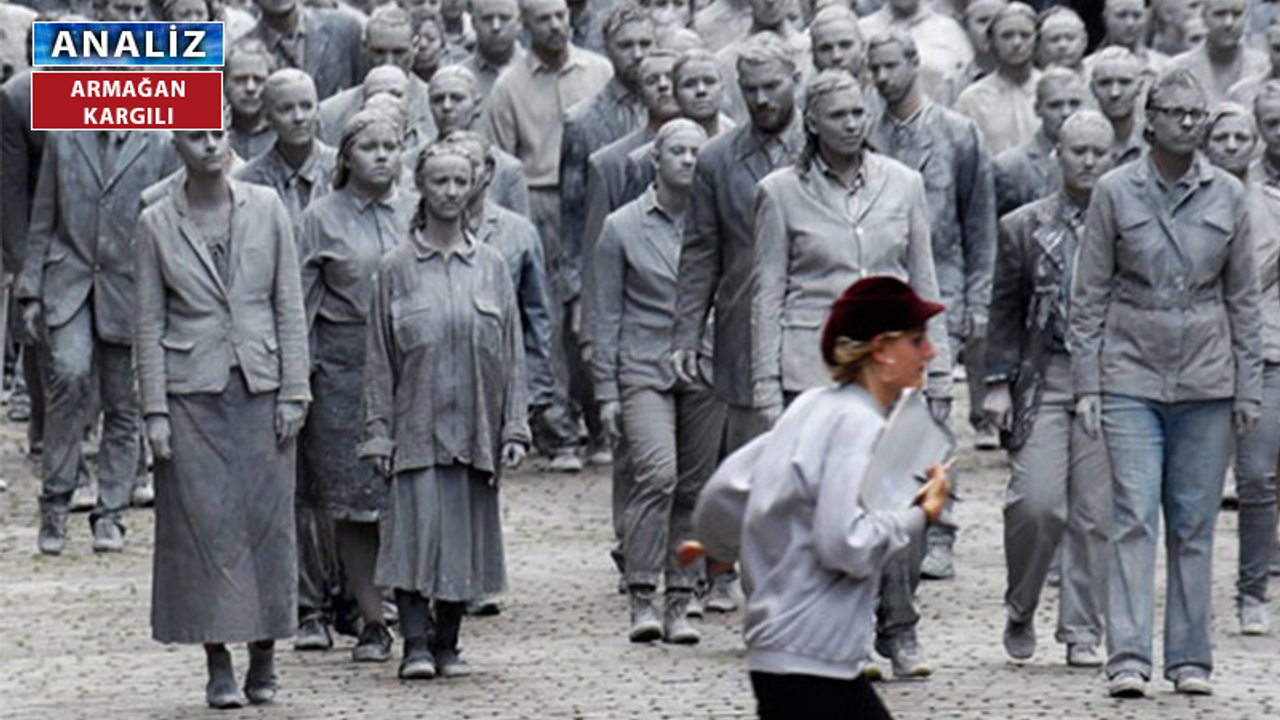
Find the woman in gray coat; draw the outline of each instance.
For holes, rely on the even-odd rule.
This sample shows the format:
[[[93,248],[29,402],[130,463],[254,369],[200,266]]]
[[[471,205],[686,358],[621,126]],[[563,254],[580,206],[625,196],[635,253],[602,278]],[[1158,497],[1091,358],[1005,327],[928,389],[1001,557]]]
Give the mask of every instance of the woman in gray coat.
[[[458,634],[466,602],[501,593],[506,582],[498,500],[498,480],[502,467],[518,467],[529,441],[523,349],[518,306],[506,262],[498,250],[478,243],[466,229],[464,213],[475,184],[477,162],[458,144],[432,144],[420,154],[415,175],[421,198],[406,241],[386,255],[379,266],[369,317],[368,359],[365,370],[364,433],[359,452],[391,485],[381,521],[381,541],[376,570],[377,585],[395,589],[405,647],[399,677],[413,680],[464,673],[457,651]]]
[[[299,442],[300,459],[318,505],[334,520],[335,543],[346,583],[359,605],[363,626],[352,656],[357,661],[384,661],[390,658],[391,638],[383,618],[381,594],[374,583],[373,570],[378,552],[378,519],[385,499],[385,482],[356,456],[362,428],[361,408],[369,310],[378,265],[384,255],[405,239],[413,201],[394,185],[400,174],[400,134],[395,120],[384,113],[365,111],[353,115],[342,132],[333,192],[314,202],[300,217],[299,249],[302,265],[302,284],[309,318],[314,361],[312,377],[313,405]]]
[[[1149,155],[1103,176],[1091,199],[1071,297],[1070,340],[1078,418],[1092,436],[1101,431],[1112,465],[1113,522],[1109,549],[1107,631],[1109,693],[1116,697],[1143,697],[1154,666],[1152,656],[1156,542],[1163,513],[1169,566],[1164,651],[1164,675],[1183,694],[1211,694],[1212,650],[1210,641],[1213,535],[1233,438],[1251,431],[1260,417],[1262,389],[1259,295],[1246,191],[1237,179],[1208,163],[1199,152],[1207,115],[1205,91],[1187,70],[1172,70],[1155,80],[1146,101]]]
[[[230,139],[223,131],[176,132],[174,143],[185,164],[186,181],[173,183],[166,197],[142,212],[135,248],[135,351],[147,434],[156,458],[156,529],[152,613],[153,637],[164,643],[204,643],[208,662],[207,703],[217,709],[242,705],[226,643],[248,641],[250,665],[243,687],[250,703],[268,703],[275,697],[274,640],[292,636],[296,628],[296,563],[294,513],[294,441],[309,403],[306,325],[291,221],[284,206],[272,190],[228,179]]]

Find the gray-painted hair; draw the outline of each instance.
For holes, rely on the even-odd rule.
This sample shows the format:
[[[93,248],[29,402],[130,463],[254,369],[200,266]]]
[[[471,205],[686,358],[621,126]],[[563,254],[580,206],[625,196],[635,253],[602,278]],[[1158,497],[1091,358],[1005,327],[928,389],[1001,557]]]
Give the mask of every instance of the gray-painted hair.
[[[896,44],[901,48],[905,58],[914,63],[918,63],[919,57],[918,48],[914,39],[906,30],[895,26],[874,35],[869,41],[867,47],[868,58],[874,49],[888,45]]]
[[[682,131],[692,131],[698,133],[704,140],[708,137],[705,129],[697,123],[686,118],[675,118],[664,123],[655,136],[654,145],[655,151],[660,151],[673,135]]]
[[[744,66],[757,66],[777,63],[783,65],[789,73],[794,74],[797,70],[796,62],[781,39],[772,33],[762,32],[751,37],[742,44],[737,60],[736,65],[740,75]]]

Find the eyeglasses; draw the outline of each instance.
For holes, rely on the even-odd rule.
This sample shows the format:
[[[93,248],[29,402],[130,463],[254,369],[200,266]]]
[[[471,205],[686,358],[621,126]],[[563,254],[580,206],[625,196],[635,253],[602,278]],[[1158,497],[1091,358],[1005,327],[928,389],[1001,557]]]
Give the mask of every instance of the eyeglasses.
[[[1186,119],[1190,119],[1193,123],[1198,124],[1204,122],[1207,118],[1209,113],[1205,110],[1200,108],[1152,106],[1147,110],[1159,113],[1179,121]]]

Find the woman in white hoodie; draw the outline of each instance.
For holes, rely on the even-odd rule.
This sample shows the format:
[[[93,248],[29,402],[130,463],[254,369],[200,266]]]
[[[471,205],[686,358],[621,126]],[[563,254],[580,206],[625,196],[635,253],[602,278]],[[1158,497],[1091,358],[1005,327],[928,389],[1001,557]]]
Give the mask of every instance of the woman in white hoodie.
[[[859,502],[862,480],[890,407],[904,389],[920,387],[935,351],[925,332],[927,319],[945,310],[943,305],[923,300],[906,283],[879,275],[858,281],[835,301],[822,334],[821,351],[835,384],[806,391],[789,406],[772,430],[732,456],[702,492],[695,515],[696,534],[702,545],[681,548],[685,560],[704,550],[717,557],[740,557],[748,596],[744,620],[749,669],[761,719],[848,717],[875,720],[891,717],[862,673],[869,656],[880,575],[892,556],[939,518],[949,490],[944,467],[933,466],[913,508],[891,512],[867,511]]]

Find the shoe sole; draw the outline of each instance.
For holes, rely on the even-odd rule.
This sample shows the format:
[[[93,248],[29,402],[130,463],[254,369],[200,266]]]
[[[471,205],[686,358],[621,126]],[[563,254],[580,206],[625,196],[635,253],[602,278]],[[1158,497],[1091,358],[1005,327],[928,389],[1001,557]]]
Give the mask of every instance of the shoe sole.
[[[54,557],[61,555],[64,549],[62,545],[55,546],[57,547],[40,545],[39,544],[38,549],[42,555]]]
[[[257,706],[262,705],[272,704],[275,700],[277,692],[275,689],[253,690],[246,687],[245,694],[249,704]]]
[[[93,552],[101,554],[108,553],[119,553],[124,551],[124,543],[106,543],[95,541],[92,547]]]
[[[934,671],[931,666],[923,665],[919,665],[911,667],[905,672],[898,672],[895,668],[894,677],[898,679],[919,679],[926,678],[932,675]]]
[[[308,652],[324,652],[332,649],[332,642],[327,643],[318,641],[305,641],[301,642],[295,642],[294,647],[295,651]]]
[[[664,637],[664,642],[668,644],[681,645],[695,645],[700,643],[701,635],[691,634],[687,635],[680,634],[669,637]]]
[[[403,680],[430,680],[437,677],[437,671],[433,665],[425,665],[422,667],[416,667],[407,669],[403,667],[398,671],[398,677]]]
[[[354,662],[373,663],[382,663],[391,659],[391,652],[389,649],[384,651],[380,648],[362,648],[358,646],[352,651],[352,658]]]
[[[662,639],[663,635],[663,631],[660,624],[655,623],[633,628],[629,633],[629,638],[632,643],[644,643],[653,642]]]
[[[712,612],[724,614],[735,612],[739,609],[737,603],[725,603],[712,601],[705,604],[705,610]]]

